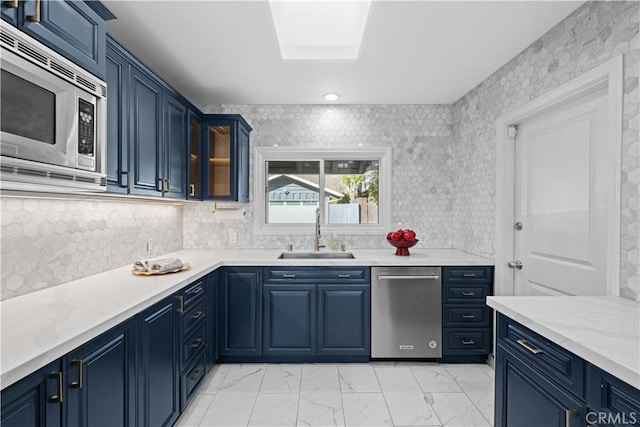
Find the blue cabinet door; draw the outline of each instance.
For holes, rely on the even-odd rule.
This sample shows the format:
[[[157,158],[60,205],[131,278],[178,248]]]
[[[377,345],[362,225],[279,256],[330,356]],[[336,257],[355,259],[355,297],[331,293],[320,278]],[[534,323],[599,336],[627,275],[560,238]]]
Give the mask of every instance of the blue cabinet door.
[[[59,359],[42,368],[16,383],[3,390],[1,394],[2,407],[1,409],[0,424],[4,427],[61,427],[61,404],[64,400],[63,379],[61,362]]]
[[[164,91],[164,146],[161,152],[164,154],[163,165],[164,169],[163,178],[166,179],[164,196],[178,198],[186,198],[186,178],[187,138],[187,111],[185,106],[178,100],[170,94]]]
[[[106,427],[125,426],[135,426],[135,392],[134,322],[129,320],[66,355],[62,360],[66,370],[66,384],[67,388],[65,403],[67,425],[72,426],[102,426]]]
[[[220,323],[219,351],[221,356],[258,356],[262,354],[262,329],[261,325],[262,315],[262,288],[260,280],[260,268],[248,267],[237,267],[233,268],[225,268],[221,271],[220,294]]]
[[[263,354],[268,355],[316,355],[316,285],[291,285],[263,285]]]
[[[27,33],[87,70],[101,78],[105,77],[105,52],[106,24],[103,18],[83,1],[55,0],[26,0],[22,7],[22,12],[18,17],[18,27]]]
[[[207,351],[207,366],[210,367],[214,364],[218,357],[218,303],[219,281],[218,271],[214,271],[207,276],[207,282],[208,312],[209,316],[207,319],[209,341],[209,345]]]
[[[162,148],[162,89],[156,82],[145,73],[136,67],[131,67],[130,95],[130,128],[131,160],[133,164],[133,174],[130,193],[144,195],[160,195],[164,184],[161,180]]]
[[[536,426],[555,427],[564,427],[570,425],[582,426],[586,425],[587,407],[582,401],[528,366],[523,360],[499,343],[497,350],[496,362],[495,427],[532,427]]]
[[[151,427],[172,426],[179,414],[179,374],[177,321],[174,300],[170,297],[151,307],[137,316],[137,338],[138,342],[137,379],[137,400],[138,426]]]
[[[4,1],[0,4],[1,18],[13,25],[17,25],[19,1],[17,0],[13,0],[11,1]]]
[[[640,390],[624,382],[610,374],[590,364],[587,375],[587,402],[591,411],[587,416],[588,425],[596,425],[600,427],[640,426]]]
[[[131,65],[121,53],[121,49],[118,44],[111,39],[107,37],[106,68],[107,98],[107,182],[108,192],[127,193],[130,184],[129,145],[129,134],[128,130],[129,116],[129,85]]]
[[[318,326],[318,355],[353,356],[370,356],[370,285],[337,285],[318,285],[319,301]]]

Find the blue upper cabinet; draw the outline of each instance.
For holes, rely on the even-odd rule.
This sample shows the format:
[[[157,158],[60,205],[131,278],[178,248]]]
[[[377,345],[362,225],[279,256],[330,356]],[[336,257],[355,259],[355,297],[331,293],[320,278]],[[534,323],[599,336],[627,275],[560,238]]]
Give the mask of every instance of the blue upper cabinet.
[[[107,185],[110,192],[126,194],[130,187],[129,138],[129,131],[128,127],[130,106],[129,99],[130,94],[129,89],[131,64],[123,55],[119,45],[108,37],[107,42],[106,65],[107,100]]]
[[[163,189],[165,196],[176,198],[185,198],[186,194],[186,175],[187,171],[186,162],[187,158],[185,155],[186,151],[187,131],[187,109],[180,101],[169,93],[165,92],[163,101],[164,111],[164,146],[161,150],[162,158],[161,166],[164,183]]]
[[[203,158],[201,162],[203,198],[210,199],[249,202],[249,174],[250,140],[249,136],[252,129],[246,121],[239,115],[228,115],[211,114],[203,116],[202,137],[203,145],[202,150]]]
[[[17,25],[18,14],[19,2],[18,0],[13,0],[9,1],[3,1],[1,4],[0,2],[1,18],[13,25]]]
[[[20,29],[90,72],[101,78],[105,78],[106,62],[105,51],[106,29],[106,20],[116,18],[100,2],[90,2],[63,0],[34,0],[18,1],[3,1],[2,8],[2,18],[15,25]]]

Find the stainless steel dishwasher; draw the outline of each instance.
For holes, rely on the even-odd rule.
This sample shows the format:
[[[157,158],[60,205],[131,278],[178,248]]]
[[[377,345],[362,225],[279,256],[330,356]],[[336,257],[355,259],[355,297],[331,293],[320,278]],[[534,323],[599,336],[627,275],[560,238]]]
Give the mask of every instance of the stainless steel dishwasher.
[[[440,358],[442,354],[442,297],[441,267],[372,267],[371,272],[372,279],[371,298],[371,358]]]

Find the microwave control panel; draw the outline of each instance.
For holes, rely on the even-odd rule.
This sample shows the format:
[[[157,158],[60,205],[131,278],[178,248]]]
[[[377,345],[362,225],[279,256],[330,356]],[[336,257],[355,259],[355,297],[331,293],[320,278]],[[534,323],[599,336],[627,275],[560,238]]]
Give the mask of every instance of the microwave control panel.
[[[94,105],[80,98],[78,101],[79,122],[78,129],[78,154],[93,157],[94,155],[95,139],[94,124],[95,114]]]

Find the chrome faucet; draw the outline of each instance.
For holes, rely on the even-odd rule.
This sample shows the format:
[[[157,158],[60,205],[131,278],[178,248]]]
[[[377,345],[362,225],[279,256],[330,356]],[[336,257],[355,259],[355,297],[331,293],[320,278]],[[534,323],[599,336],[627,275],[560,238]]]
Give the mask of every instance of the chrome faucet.
[[[318,207],[316,210],[315,235],[314,236],[313,250],[314,252],[318,252],[320,248],[324,248],[326,246],[324,245],[320,245],[321,230],[320,229],[320,210]]]

